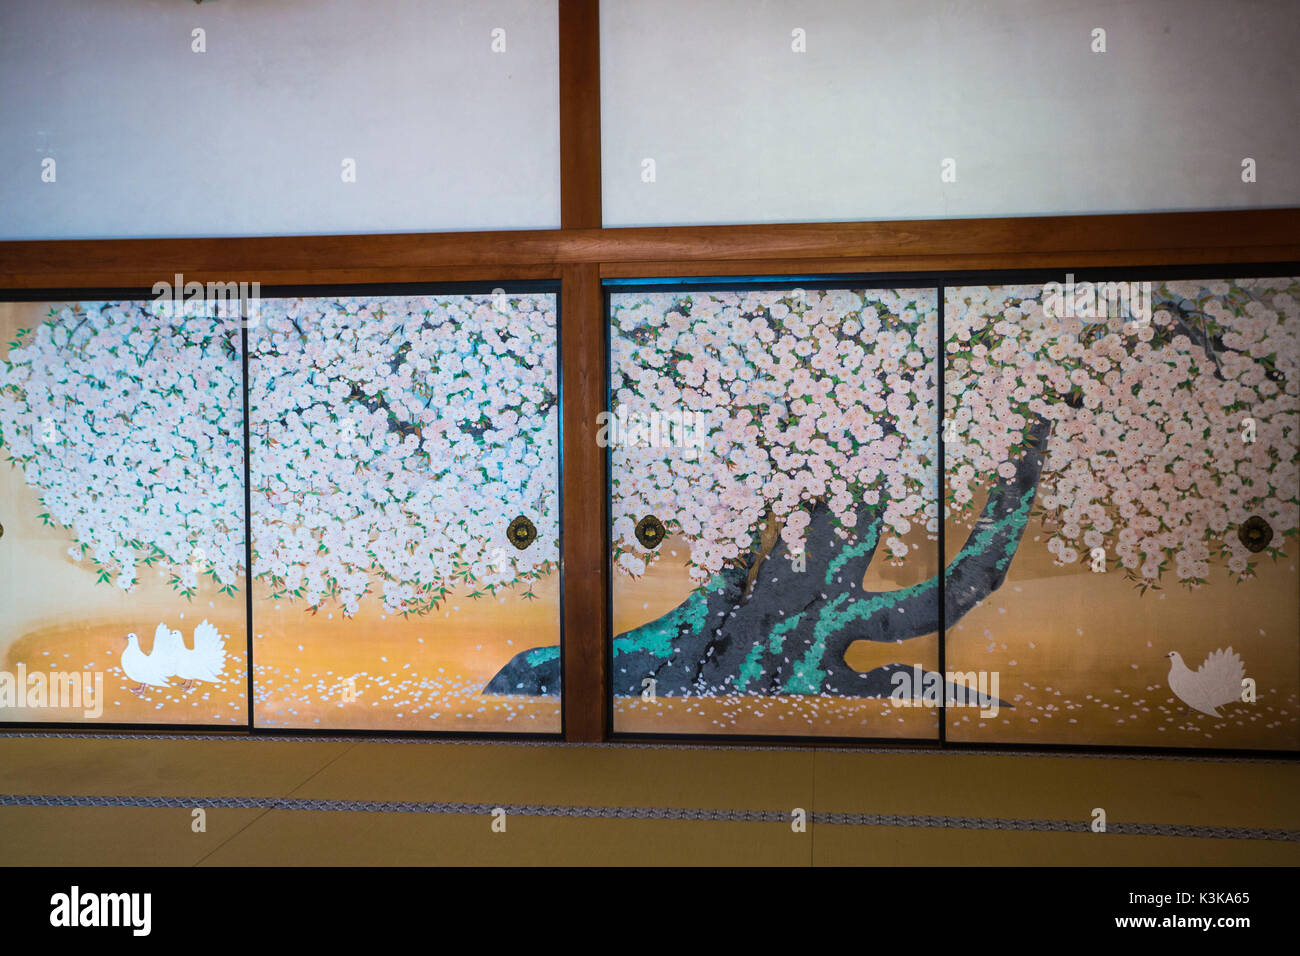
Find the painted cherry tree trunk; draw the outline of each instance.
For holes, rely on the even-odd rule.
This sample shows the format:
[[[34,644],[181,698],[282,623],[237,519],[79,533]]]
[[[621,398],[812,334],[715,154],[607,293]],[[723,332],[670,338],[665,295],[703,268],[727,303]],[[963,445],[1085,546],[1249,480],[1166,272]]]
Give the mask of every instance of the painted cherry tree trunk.
[[[845,653],[856,640],[898,643],[937,632],[940,626],[940,597],[949,626],[1001,586],[1027,523],[1046,451],[1049,423],[1039,419],[1028,429],[1024,454],[1015,464],[1015,474],[994,487],[965,545],[945,570],[946,587],[937,576],[908,588],[883,592],[865,591],[862,581],[877,551],[882,527],[881,508],[863,508],[848,540],[840,539],[829,511],[821,501],[810,505],[802,572],[793,570],[786,542],[780,538],[769,555],[752,552],[745,561],[715,576],[670,613],[614,638],[611,681],[615,696],[640,695],[651,678],[657,693],[671,695],[778,694],[832,694],[856,697],[885,697],[893,692],[892,676],[907,665],[890,665],[861,674],[845,662]],[[516,655],[485,688],[486,693],[544,694],[560,692],[560,655],[535,648]]]
[[[663,553],[638,550],[629,533],[640,514],[660,514],[670,526],[667,546],[684,541],[695,590],[670,613],[613,638],[612,693],[679,695],[890,695],[898,664],[859,674],[844,657],[854,641],[901,642],[931,634],[956,622],[1001,586],[1030,519],[1039,521],[1055,563],[1119,572],[1143,592],[1173,579],[1191,589],[1205,584],[1211,563],[1221,563],[1236,581],[1250,579],[1258,557],[1280,558],[1285,539],[1297,535],[1300,407],[1300,281],[1281,278],[1130,284],[1124,308],[1058,308],[1044,286],[970,286],[945,289],[943,401],[933,377],[935,316],[920,291],[704,295],[655,295],[614,308],[613,396],[636,411],[676,406],[723,416],[706,456],[681,462],[653,449],[616,452],[613,463],[614,571],[637,576]],[[901,562],[909,551],[902,537],[919,522],[935,536],[935,449],[924,436],[938,432],[938,406],[955,439],[947,442],[944,508],[959,516],[988,494],[967,541],[939,578],[887,593],[863,589],[871,561]],[[562,676],[557,648],[519,653],[484,688],[491,693],[556,693]],[[782,530],[774,542],[761,533],[772,522]]]

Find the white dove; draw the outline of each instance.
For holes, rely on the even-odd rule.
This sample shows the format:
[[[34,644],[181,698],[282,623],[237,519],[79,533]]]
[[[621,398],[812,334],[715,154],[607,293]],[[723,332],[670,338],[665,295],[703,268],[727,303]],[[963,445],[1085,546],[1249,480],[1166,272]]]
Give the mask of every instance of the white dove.
[[[167,652],[168,636],[167,628],[160,623],[155,633],[154,642],[150,653],[146,655],[140,648],[138,636],[134,632],[127,634],[127,646],[121,656],[121,666],[126,676],[138,684],[131,692],[141,696],[146,684],[152,686],[166,686],[172,674],[169,656]]]
[[[1172,661],[1167,683],[1177,697],[1196,710],[1214,717],[1222,717],[1217,708],[1241,699],[1244,665],[1239,655],[1230,647],[1211,652],[1195,672],[1189,669],[1178,652],[1171,652],[1166,656]]]
[[[171,670],[171,674],[184,680],[183,690],[191,689],[195,681],[219,682],[225,662],[224,637],[205,619],[193,630],[193,649],[186,647],[182,633],[178,630],[169,630],[162,644],[165,650],[165,659]]]

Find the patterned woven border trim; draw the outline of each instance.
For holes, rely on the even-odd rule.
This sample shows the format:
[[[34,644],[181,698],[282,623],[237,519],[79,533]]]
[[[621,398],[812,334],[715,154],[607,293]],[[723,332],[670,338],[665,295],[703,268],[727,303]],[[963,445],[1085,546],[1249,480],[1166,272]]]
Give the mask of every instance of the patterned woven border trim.
[[[450,814],[487,816],[501,810],[510,815],[547,817],[789,823],[792,817],[789,811],[682,808],[494,804],[486,803],[358,801],[260,797],[180,797],[0,794],[0,806],[107,807],[130,807],[184,809],[246,809],[333,812]],[[810,823],[847,826],[1070,832],[1091,833],[1089,821],[1016,819],[919,815],[814,812],[807,815]],[[1300,842],[1300,830],[1118,822],[1107,824],[1107,834]]]
[[[493,746],[773,752],[818,752],[856,754],[905,754],[1026,757],[1031,758],[1157,760],[1188,762],[1294,764],[1296,760],[1283,757],[1226,754],[1220,755],[1089,751],[1085,752],[946,748],[905,746],[824,746],[813,743],[791,744],[744,744],[674,742],[656,743],[610,741],[593,743],[581,743],[552,740],[495,739],[489,736],[471,739],[436,737],[406,737],[224,733],[32,731],[0,731],[0,738],[21,738],[236,741],[314,743],[337,742],[456,746]]]
[[[925,827],[949,829],[1014,830],[1092,833],[1090,821],[1077,821],[871,814],[817,813],[813,815],[815,822],[836,825],[903,827]],[[1300,842],[1300,831],[1295,830],[1217,826],[1107,822],[1105,834],[1258,840]]]

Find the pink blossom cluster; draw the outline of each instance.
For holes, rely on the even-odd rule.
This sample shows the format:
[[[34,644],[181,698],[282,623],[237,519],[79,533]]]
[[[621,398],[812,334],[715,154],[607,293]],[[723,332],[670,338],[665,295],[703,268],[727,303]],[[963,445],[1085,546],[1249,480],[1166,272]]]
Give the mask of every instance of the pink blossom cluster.
[[[970,509],[995,472],[1005,478],[1015,473],[1009,460],[1023,453],[1026,429],[1035,415],[1052,423],[1048,452],[1037,494],[1037,508],[1051,532],[1046,546],[1061,565],[1087,560],[1101,548],[1109,567],[1120,567],[1147,587],[1169,573],[1192,587],[1206,580],[1212,561],[1221,560],[1236,578],[1250,576],[1252,555],[1237,536],[1241,524],[1257,514],[1273,528],[1272,553],[1300,526],[1297,483],[1300,460],[1300,278],[1168,282],[1154,289],[1155,312],[1146,323],[1122,316],[1086,320],[1045,315],[1040,286],[962,287],[945,290],[945,456],[948,503],[956,514]]]
[[[203,573],[232,591],[244,568],[242,383],[239,334],[222,321],[194,315],[160,318],[149,302],[56,304],[46,321],[25,335],[0,366],[0,437],[8,457],[21,469],[26,483],[39,492],[48,523],[70,528],[76,542],[67,552],[75,561],[92,561],[101,576],[126,591],[134,590],[143,564],[154,567],[179,590],[192,591]]]
[[[555,301],[553,295],[484,295],[263,300],[261,325],[250,332],[250,416],[254,574],[269,576],[275,590],[299,596],[312,608],[335,600],[350,617],[375,581],[381,582],[383,607],[390,612],[423,612],[435,607],[454,587],[471,586],[488,590],[547,574],[558,560],[558,426]],[[534,523],[538,537],[528,549],[516,550],[505,534],[510,522],[521,513]]]
[[[558,560],[558,429],[555,296],[547,295],[263,299],[259,323],[250,329],[249,388],[254,571],[278,593],[302,598],[312,609],[334,601],[350,616],[377,581],[388,612],[429,611],[454,588],[478,588],[480,594],[547,574]],[[201,302],[175,317],[161,316],[150,302],[61,305],[0,362],[0,436],[5,451],[40,495],[51,522],[73,529],[72,558],[88,556],[125,591],[134,588],[140,563],[155,565],[180,591],[191,592],[205,572],[229,590],[244,571],[243,388],[238,325],[204,316]],[[537,540],[521,551],[505,536],[510,522],[521,513],[534,523]]]
[[[881,538],[884,553],[900,561],[909,549],[902,539],[916,524],[937,535],[935,496],[937,440],[937,300],[934,290],[839,290],[622,293],[612,296],[612,405],[626,405],[633,415],[665,414],[674,409],[704,414],[710,436],[702,448],[615,447],[612,451],[613,544],[617,568],[637,576],[666,549],[647,551],[633,534],[639,518],[654,513],[689,547],[690,576],[700,582],[754,547],[766,522],[774,520],[792,552],[802,549],[809,517],[803,503],[823,500],[840,524],[852,527],[862,505],[881,508],[886,529]]]

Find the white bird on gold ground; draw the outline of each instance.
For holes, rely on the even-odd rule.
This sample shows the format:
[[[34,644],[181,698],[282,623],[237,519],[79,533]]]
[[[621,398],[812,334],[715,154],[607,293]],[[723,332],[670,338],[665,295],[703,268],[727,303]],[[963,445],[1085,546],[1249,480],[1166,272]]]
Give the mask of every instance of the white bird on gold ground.
[[[1191,708],[1214,717],[1222,717],[1217,708],[1242,699],[1242,683],[1244,676],[1244,665],[1239,655],[1230,647],[1211,652],[1195,672],[1189,669],[1178,652],[1169,652],[1168,658],[1172,661],[1167,683],[1175,695]]]
[[[126,676],[138,684],[131,692],[139,696],[143,693],[145,685],[160,687],[167,686],[169,679],[172,675],[171,664],[166,648],[168,631],[164,624],[159,623],[150,654],[146,654],[140,649],[138,636],[134,633],[127,634],[127,646],[121,656],[121,667]]]
[[[165,661],[170,668],[170,674],[184,680],[183,690],[191,689],[195,681],[218,682],[225,663],[224,638],[214,626],[205,619],[193,630],[193,650],[186,647],[182,633],[178,630],[169,630],[160,645],[164,648]]]

